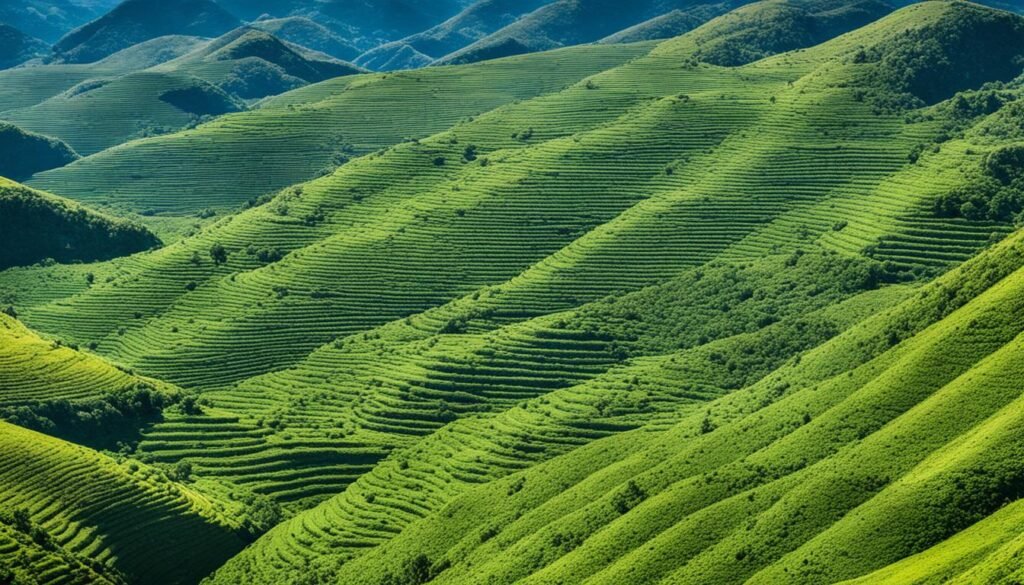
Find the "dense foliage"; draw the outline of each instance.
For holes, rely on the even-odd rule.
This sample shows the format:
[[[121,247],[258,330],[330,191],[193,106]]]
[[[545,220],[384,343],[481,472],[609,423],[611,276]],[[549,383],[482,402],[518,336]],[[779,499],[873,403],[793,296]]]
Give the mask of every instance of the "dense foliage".
[[[1024,72],[1024,24],[1019,17],[1006,13],[989,10],[976,6],[961,6],[957,18],[944,19],[938,24],[903,31],[874,46],[859,50],[852,59],[856,63],[873,64],[866,74],[874,88],[883,88],[879,94],[868,94],[883,108],[909,109],[936,103],[951,97],[958,92],[986,82],[1010,81]]]
[[[88,400],[59,400],[30,402],[16,406],[0,407],[0,418],[17,425],[98,448],[117,450],[131,447],[131,441],[138,441],[138,431],[145,426],[161,420],[164,408],[177,401],[149,386],[139,385],[133,388],[123,388],[112,391],[102,397]]]
[[[1013,146],[1000,149],[988,154],[979,168],[970,174],[966,183],[936,200],[934,209],[938,215],[944,217],[962,217],[973,220],[986,220],[1024,224],[1024,160],[1024,147]]]
[[[0,268],[33,264],[50,258],[59,262],[92,261],[130,254],[158,246],[160,242],[151,232],[142,226],[96,214],[76,204],[11,183],[0,183]]]
[[[57,139],[25,131],[11,124],[0,122],[0,176],[18,180],[22,180],[36,173],[63,166],[74,161],[80,157],[66,144]]]

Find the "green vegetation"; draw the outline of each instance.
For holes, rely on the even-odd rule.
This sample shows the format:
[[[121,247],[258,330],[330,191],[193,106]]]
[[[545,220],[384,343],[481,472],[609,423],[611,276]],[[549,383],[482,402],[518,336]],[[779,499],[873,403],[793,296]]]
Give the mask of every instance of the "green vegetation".
[[[182,35],[208,37],[217,37],[238,25],[237,19],[210,0],[177,0],[170,2],[151,0],[125,0],[105,15],[67,34],[54,45],[53,50],[60,61],[71,63],[90,63],[98,61],[132,45],[167,35]]]
[[[435,69],[388,75],[351,76],[316,84],[264,102],[254,111],[225,117],[186,132],[142,140],[83,159],[82,164],[61,174],[39,174],[32,185],[88,202],[123,206],[138,211],[192,212],[209,207],[236,209],[240,204],[330,171],[354,154],[368,154],[404,141],[439,133],[466,117],[478,115],[501,105],[555,91],[642,54],[651,47],[633,45],[624,47],[585,47],[548,54],[528,56],[475,67]]]
[[[4,69],[22,64],[32,59],[42,57],[46,52],[48,47],[44,42],[26,35],[17,29],[7,24],[0,24],[0,69]]]
[[[201,79],[163,105],[200,111],[230,102],[247,107],[176,133],[135,140],[31,179],[83,202],[138,212],[178,237],[161,248],[85,264],[42,263],[0,271],[0,512],[0,563],[16,558],[4,579],[56,570],[68,582],[249,584],[642,584],[1010,582],[1021,573],[1024,290],[1024,83],[1024,17],[953,0],[918,3],[894,12],[873,1],[769,0],[740,7],[700,3],[548,3],[503,29],[538,28],[607,42],[478,63],[311,81],[345,64],[244,28],[160,64],[66,91],[62,100],[87,99],[142,75]],[[493,38],[507,4],[494,0],[465,9],[453,2],[416,5],[417,14],[457,17],[365,57],[387,60],[434,56],[422,45]],[[316,6],[333,33],[386,22],[392,33],[412,25],[371,3]],[[293,18],[294,4],[226,2],[245,17]],[[256,102],[242,94],[294,78],[308,85]],[[630,35],[658,35],[661,26],[689,31],[663,42],[619,43]],[[52,232],[30,217],[23,234]],[[615,37],[624,21],[642,25]],[[247,82],[233,82],[244,61]]]
[[[78,159],[78,154],[63,142],[57,139],[29,132],[10,124],[0,122],[0,171],[0,175],[20,180],[27,178],[36,173],[64,166]]]
[[[141,226],[93,212],[72,201],[28,188],[0,177],[0,268],[28,265],[44,261],[54,262],[95,261],[151,249],[161,244],[151,232]]]

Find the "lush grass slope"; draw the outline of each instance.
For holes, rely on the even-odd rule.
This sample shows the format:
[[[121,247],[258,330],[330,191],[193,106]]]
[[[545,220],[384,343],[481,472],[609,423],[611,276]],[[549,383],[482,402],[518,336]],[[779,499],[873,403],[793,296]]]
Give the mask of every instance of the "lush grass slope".
[[[387,452],[460,416],[507,407],[516,401],[579,382],[579,372],[568,376],[574,355],[590,355],[594,377],[631,355],[613,350],[620,338],[581,338],[585,346],[562,355],[551,380],[527,375],[532,366],[577,341],[575,332],[506,333],[516,346],[497,370],[498,388],[484,393],[479,387],[476,346],[522,322],[578,307],[607,295],[643,288],[715,259],[741,261],[818,246],[852,255],[867,254],[921,274],[967,258],[1008,225],[934,216],[934,200],[971,180],[967,170],[1000,142],[965,135],[911,161],[911,155],[944,131],[944,119],[881,113],[860,92],[879,89],[876,64],[848,58],[897,30],[957,22],[974,9],[962,4],[933,3],[896,14],[879,25],[818,48],[735,69],[680,65],[696,44],[688,36],[661,46],[655,52],[557,94],[501,108],[435,137],[351,162],[332,176],[289,190],[270,203],[218,223],[213,229],[152,254],[97,268],[103,286],[41,291],[37,280],[60,270],[11,273],[5,282],[29,323],[79,343],[97,343],[100,350],[149,374],[211,391],[216,404],[237,416],[177,423],[142,449],[167,462],[192,457],[203,472],[301,506],[344,488]],[[367,330],[441,305],[407,324],[393,324],[394,348]],[[455,350],[474,366],[445,365]],[[195,438],[216,431],[216,448]],[[220,244],[227,254],[218,261],[211,252]],[[450,339],[435,355],[429,349]]]
[[[1020,156],[1022,20],[962,2],[924,2],[829,42],[730,68],[698,62],[707,47],[751,47],[743,61],[787,47],[748,33],[794,5],[769,1],[656,46],[586,47],[475,65],[331,81],[307,87],[183,134],[140,141],[68,166],[79,184],[92,164],[94,192],[146,181],[147,160],[201,161],[187,170],[236,195],[245,169],[279,169],[335,132],[334,157],[363,152],[383,135],[377,111],[406,111],[388,123],[420,137],[361,157],[158,251],[91,266],[91,287],[77,265],[13,270],[0,274],[0,292],[28,324],[151,375],[204,392],[203,413],[169,415],[145,431],[134,457],[159,465],[188,465],[209,494],[260,493],[295,515],[216,572],[213,583],[680,583],[900,581],[910,574],[995,576],[1014,568],[1016,506],[1000,507],[1019,498],[1018,408],[1024,236],[1018,234],[932,284],[918,285],[1007,235],[1024,207],[1014,163]],[[276,138],[258,157],[235,146]],[[161,201],[181,196],[166,173]],[[269,191],[289,178],[258,176]],[[525,85],[492,93],[511,75]],[[214,175],[234,163],[236,175]]]
[[[913,582],[909,576],[957,576],[974,583],[978,574],[1014,570],[1004,559],[1015,546],[1014,506],[998,511],[1019,496],[1019,419],[1020,332],[1022,240],[1019,235],[892,309],[881,313],[746,388],[709,404],[667,431],[639,431],[608,438],[527,471],[472,491],[378,549],[342,567],[335,579],[348,583],[382,583],[388,573],[402,576],[410,560],[425,554],[438,583],[474,582],[717,583],[831,583],[866,575],[864,582]]]
[[[352,76],[320,83],[265,102],[255,111],[223,118],[179,134],[134,142],[93,156],[66,174],[40,174],[32,184],[85,201],[126,206],[131,209],[188,212],[210,207],[236,207],[246,201],[329,171],[349,158],[396,144],[407,138],[419,138],[438,132],[467,117],[477,115],[509,102],[552,92],[644,53],[650,46],[589,47],[518,58],[485,66],[437,69],[390,75]]]
[[[4,455],[0,462],[0,512],[7,514],[25,511],[29,521],[40,529],[44,537],[64,551],[109,565],[134,583],[175,584],[193,583],[240,549],[243,543],[235,533],[237,529],[211,501],[185,486],[172,482],[160,471],[132,462],[121,462],[87,449],[5,423],[0,423],[0,450]],[[33,577],[46,578],[45,572]]]
[[[0,362],[4,363],[0,377],[0,406],[7,407],[24,405],[33,402],[43,402],[59,400],[81,400],[101,398],[110,393],[131,389],[148,382],[95,356],[43,339],[15,319],[7,315],[0,315],[0,338],[3,342],[0,348]],[[164,384],[163,391],[173,391]]]
[[[104,260],[150,249],[160,245],[159,240],[144,227],[93,212],[72,201],[28,188],[0,177],[0,268],[26,265],[50,259],[62,262]]]

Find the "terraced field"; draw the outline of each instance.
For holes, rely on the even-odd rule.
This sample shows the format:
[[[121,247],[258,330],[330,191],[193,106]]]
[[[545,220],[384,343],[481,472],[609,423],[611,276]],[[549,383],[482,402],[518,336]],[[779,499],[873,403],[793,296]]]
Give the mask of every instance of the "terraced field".
[[[48,566],[109,582],[311,583],[811,583],[1005,580],[1019,571],[1020,339],[1024,313],[1024,235],[1015,228],[1024,214],[1022,72],[1024,19],[961,2],[941,0],[912,6],[826,43],[728,67],[700,61],[764,20],[756,4],[661,44],[588,46],[473,65],[341,78],[302,88],[182,133],[131,142],[36,177],[33,182],[92,203],[180,218],[205,207],[245,209],[213,218],[159,250],[92,264],[35,266],[0,272],[0,303],[21,319],[0,319],[0,408],[44,399],[91,400],[123,385],[152,384],[182,400],[139,426],[120,460],[0,422],[0,439],[0,502],[0,553],[25,548],[21,569]],[[102,485],[118,490],[117,504],[90,506]],[[53,537],[51,547],[30,545],[32,525]],[[19,529],[4,519],[21,508],[31,512]],[[160,535],[161,551],[150,552],[142,533]]]
[[[16,320],[0,313],[0,406],[15,406],[37,401],[96,399],[109,393],[136,387],[142,383],[141,379],[122,370],[101,359],[41,338]],[[170,391],[169,385],[154,381],[152,383]]]
[[[355,155],[373,152],[411,138],[421,138],[444,130],[464,118],[477,115],[517,99],[527,99],[555,91],[643,54],[651,47],[643,44],[618,47],[582,47],[541,55],[533,55],[479,66],[435,69],[405,73],[348,77],[321,83],[265,102],[255,111],[229,116],[183,133],[143,140],[84,159],[83,164],[59,173],[39,175],[32,183],[83,201],[122,205],[132,209],[183,212],[212,207],[236,207],[248,200],[314,177],[317,173]]]
[[[136,582],[163,583],[192,583],[240,549],[242,544],[233,527],[211,501],[191,490],[168,480],[162,473],[133,462],[120,463],[92,451],[4,423],[0,423],[0,442],[4,455],[0,468],[0,489],[3,511],[26,510],[32,523],[42,528],[62,550],[110,565]]]

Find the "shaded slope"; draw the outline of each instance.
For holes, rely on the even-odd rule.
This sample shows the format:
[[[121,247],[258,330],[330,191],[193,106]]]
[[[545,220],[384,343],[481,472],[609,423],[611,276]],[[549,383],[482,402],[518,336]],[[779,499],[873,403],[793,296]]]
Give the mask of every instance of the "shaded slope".
[[[0,179],[0,248],[0,268],[30,264],[50,258],[62,262],[103,260],[147,250],[159,245],[159,240],[143,227],[89,211],[76,203],[25,187],[5,179]]]
[[[26,511],[30,520],[48,533],[53,542],[65,550],[109,565],[124,574],[132,582],[182,584],[195,582],[210,570],[242,548],[243,543],[229,523],[208,499],[181,485],[171,482],[163,473],[134,462],[119,463],[99,453],[5,423],[0,423],[0,450],[5,454],[0,463],[0,494],[4,495],[0,510],[9,514],[18,510]]]
[[[716,17],[729,11],[730,4],[724,3],[702,5],[686,10],[676,9],[625,29],[600,40],[603,43],[620,43],[639,42],[649,40],[665,39],[681,35],[702,25]]]
[[[391,70],[421,67],[458,50],[510,24],[518,18],[546,4],[547,0],[531,0],[527,2],[508,0],[482,0],[472,4],[457,15],[438,25],[427,30],[394,42],[384,44],[360,55],[355,63],[376,70]]]
[[[294,17],[263,19],[252,22],[249,26],[268,32],[278,38],[349,62],[359,56],[360,51],[348,41],[325,27],[306,17],[292,16]]]
[[[20,180],[25,179],[36,173],[60,167],[79,159],[79,155],[66,144],[58,139],[26,131],[12,124],[0,122],[0,175]]]
[[[71,30],[99,16],[116,5],[119,0],[104,0],[84,2],[73,0],[26,0],[18,2],[6,2],[0,5],[0,21],[13,26],[29,35],[52,43]]]
[[[16,66],[35,58],[43,56],[49,48],[44,42],[26,35],[17,29],[6,24],[0,24],[0,70]]]
[[[238,25],[237,19],[209,0],[177,0],[173,2],[150,0],[126,0],[104,16],[69,33],[54,45],[54,52],[59,60],[70,63],[87,63],[97,61],[129,46],[158,37],[168,35],[182,35],[206,37],[216,37]]]

